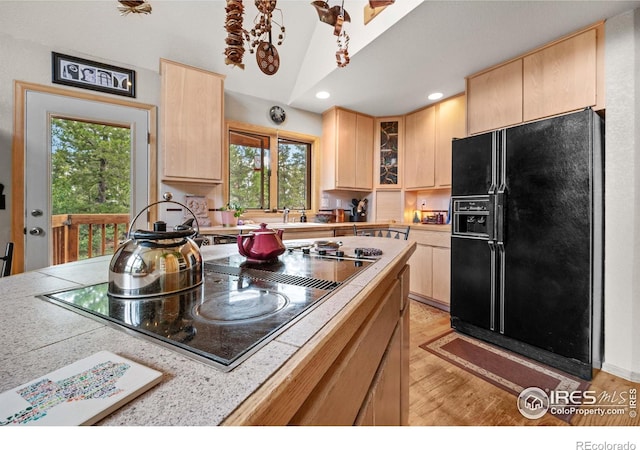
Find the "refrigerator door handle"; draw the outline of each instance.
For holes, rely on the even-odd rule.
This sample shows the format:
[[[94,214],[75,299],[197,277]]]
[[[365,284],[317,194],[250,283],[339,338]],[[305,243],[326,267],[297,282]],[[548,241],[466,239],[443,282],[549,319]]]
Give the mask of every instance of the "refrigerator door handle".
[[[490,250],[490,274],[491,272],[490,283],[490,330],[495,332],[496,322],[496,308],[497,286],[497,279],[496,272],[497,274],[496,257],[496,243],[491,239],[488,243]]]
[[[496,216],[495,218],[497,223],[495,236],[499,245],[504,245],[504,205],[505,193],[499,193],[496,197]]]
[[[505,327],[505,248],[503,242],[498,242],[496,246],[497,248],[497,253],[499,276],[493,279],[499,283],[498,289],[499,325],[499,330],[500,334],[504,334],[505,330],[504,325]]]
[[[487,233],[489,242],[492,243],[496,240],[495,225],[495,195],[491,195],[489,199],[488,204],[488,214],[486,218],[487,221],[486,226]]]
[[[494,195],[498,187],[498,156],[499,152],[498,137],[498,132],[493,131],[492,134],[491,160],[491,184],[488,191],[488,195]]]

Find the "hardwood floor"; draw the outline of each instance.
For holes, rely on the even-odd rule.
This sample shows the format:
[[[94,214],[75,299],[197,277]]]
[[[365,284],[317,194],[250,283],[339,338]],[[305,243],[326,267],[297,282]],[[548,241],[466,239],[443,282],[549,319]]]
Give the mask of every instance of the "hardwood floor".
[[[566,422],[547,413],[542,418],[535,420],[525,418],[518,410],[515,396],[420,348],[419,345],[447,331],[450,327],[448,313],[411,299],[411,313],[410,388],[410,403],[409,424],[416,426],[496,426],[500,425],[515,426],[547,425],[558,426],[569,426]],[[595,391],[597,396],[605,392],[611,395],[627,395],[631,388],[640,391],[640,383],[634,383],[601,371],[594,376],[589,389]],[[570,425],[607,426],[640,426],[640,417],[631,418],[628,411],[622,415],[575,414]]]

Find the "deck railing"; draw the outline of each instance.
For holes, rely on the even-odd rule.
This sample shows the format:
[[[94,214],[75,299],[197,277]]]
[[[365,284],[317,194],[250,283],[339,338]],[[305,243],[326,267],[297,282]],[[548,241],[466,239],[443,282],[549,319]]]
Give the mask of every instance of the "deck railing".
[[[129,214],[63,214],[52,216],[53,260],[54,265],[113,253],[120,243],[126,236],[128,230],[130,218]]]

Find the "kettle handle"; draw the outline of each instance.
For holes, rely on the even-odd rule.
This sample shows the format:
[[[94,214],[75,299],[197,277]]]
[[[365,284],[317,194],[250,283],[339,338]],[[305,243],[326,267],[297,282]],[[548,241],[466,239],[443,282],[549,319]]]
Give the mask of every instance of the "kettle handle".
[[[190,237],[194,237],[198,235],[200,230],[199,231],[199,226],[197,218],[191,209],[185,205],[179,202],[171,200],[171,197],[168,197],[167,199],[155,202],[148,205],[139,212],[134,218],[131,222],[127,235],[129,238],[132,234],[133,227],[135,223],[142,213],[146,211],[151,207],[163,203],[171,203],[176,204],[186,209],[194,218],[195,223],[196,227],[195,233],[189,235]],[[165,196],[169,196],[166,193]]]
[[[253,236],[251,234],[247,234],[243,235],[244,234],[238,234],[237,237],[238,250],[241,256],[249,257],[249,256],[245,249],[245,240]]]

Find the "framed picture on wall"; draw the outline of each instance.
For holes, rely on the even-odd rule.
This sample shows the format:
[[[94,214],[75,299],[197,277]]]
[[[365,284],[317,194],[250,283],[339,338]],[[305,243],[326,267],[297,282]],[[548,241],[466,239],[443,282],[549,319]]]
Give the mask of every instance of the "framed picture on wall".
[[[135,71],[58,53],[52,51],[52,82],[55,83],[130,97],[135,97]]]

